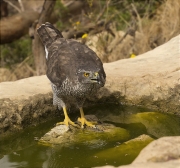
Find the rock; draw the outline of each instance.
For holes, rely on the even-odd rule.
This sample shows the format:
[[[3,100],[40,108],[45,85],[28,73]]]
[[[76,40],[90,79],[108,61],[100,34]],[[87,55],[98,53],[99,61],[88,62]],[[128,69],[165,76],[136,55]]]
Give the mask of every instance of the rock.
[[[65,125],[60,125],[56,126],[53,128],[42,137],[40,138],[39,143],[43,145],[47,145],[52,146],[57,145],[66,146],[70,146],[73,144],[82,143],[86,142],[89,145],[104,145],[110,142],[121,140],[126,140],[130,138],[129,132],[124,129],[119,127],[116,127],[112,124],[102,123],[98,123],[95,128],[86,127],[83,129],[76,128],[72,126],[68,127]],[[92,114],[91,116],[85,115],[86,119],[90,118],[91,117],[92,119]],[[98,118],[97,120],[93,120],[98,122]]]
[[[62,144],[64,142],[64,138],[65,136],[63,135],[67,135],[64,133],[67,133],[70,129],[69,130],[68,126],[64,125],[59,125],[53,128],[42,137],[39,141],[40,144],[45,145],[49,145],[49,146],[53,145]],[[67,143],[69,136],[71,136],[71,132],[70,134],[66,140]]]
[[[179,136],[177,136],[172,137],[164,137],[152,142],[140,152],[139,156],[137,157],[133,163],[138,163],[155,162],[167,162],[171,160],[178,160],[179,162],[180,163],[180,138]],[[180,164],[179,165],[180,168]]]
[[[153,163],[145,163],[147,164],[141,163],[137,163],[129,165],[117,167],[120,168],[180,168],[180,161],[176,160],[172,160],[174,161],[165,162]],[[112,166],[104,166],[102,167],[101,168],[115,168]],[[96,167],[96,168],[100,168],[100,167]]]
[[[164,137],[159,139],[152,142],[143,149],[138,156],[133,162],[132,164],[124,166],[119,166],[119,168],[162,168],[180,168],[180,138],[179,136],[175,137]],[[113,166],[104,166],[100,168],[113,168]]]
[[[128,104],[142,106],[158,111],[177,114],[180,115],[180,95],[178,94],[180,90],[180,68],[179,59],[180,61],[179,43],[180,35],[179,35],[163,45],[158,47],[155,49],[134,58],[121,60],[115,62],[109,63],[105,63],[104,66],[107,76],[107,81],[105,87],[101,90],[97,96],[97,99],[100,99],[106,101],[106,97],[111,97],[111,102],[113,99],[122,104]]]
[[[31,125],[35,125],[41,122],[46,120],[51,116],[55,116],[56,111],[57,112],[56,108],[52,105],[52,94],[50,84],[46,76],[40,76],[38,77],[27,78],[13,82],[4,82],[0,83],[0,133],[3,137],[2,133],[10,133]]]
[[[138,112],[135,114],[126,114],[126,111],[125,114],[119,115],[121,114],[118,114],[116,115],[112,113],[105,116],[100,119],[103,121],[107,121],[109,122],[114,121],[112,122],[123,124],[121,123],[128,124],[142,124],[142,126],[144,126],[146,130],[148,135],[152,135],[154,137],[159,138],[165,136],[174,136],[179,135],[180,131],[180,117],[175,116],[173,115],[169,115],[161,113],[155,112]],[[140,132],[140,126],[138,129],[138,132]]]
[[[179,135],[180,131],[180,118],[176,118],[175,116],[167,116],[161,113],[151,112],[145,112],[143,113],[139,113],[132,115],[130,115],[127,119],[126,123],[141,123],[146,127],[147,131],[148,134],[153,136],[154,137],[159,138],[165,136],[172,136]]]
[[[131,59],[126,59],[104,64],[104,66],[107,76],[107,81],[105,87],[102,88],[95,97],[91,98],[86,101],[85,106],[89,106],[93,103],[103,103],[114,102],[129,105],[133,105],[146,107],[156,111],[160,111],[180,115],[180,96],[179,92],[180,88],[180,77],[179,75],[180,71],[179,58],[180,60],[179,43],[180,35],[153,50]],[[46,76],[40,76],[38,77],[33,77],[20,80],[13,82],[4,82],[0,83],[0,134],[14,131],[29,126],[27,125],[37,124],[50,117],[55,116],[56,112],[58,112],[52,104],[52,93],[49,81]]]

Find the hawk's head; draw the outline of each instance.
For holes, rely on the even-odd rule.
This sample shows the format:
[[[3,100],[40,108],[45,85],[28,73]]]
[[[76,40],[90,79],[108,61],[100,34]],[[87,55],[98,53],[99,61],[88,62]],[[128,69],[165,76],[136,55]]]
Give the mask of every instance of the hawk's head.
[[[88,83],[88,84],[93,83],[100,84],[98,85],[104,86],[105,80],[103,76],[99,70],[96,71],[80,69],[77,73],[79,82],[82,83]]]

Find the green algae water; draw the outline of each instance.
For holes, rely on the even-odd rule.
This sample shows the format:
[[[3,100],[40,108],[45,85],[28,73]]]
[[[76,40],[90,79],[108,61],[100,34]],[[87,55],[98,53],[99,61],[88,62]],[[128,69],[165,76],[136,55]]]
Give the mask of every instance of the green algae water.
[[[152,110],[134,107],[128,107],[111,104],[104,105],[92,106],[91,109],[85,109],[85,114],[94,114],[105,123],[110,123],[116,126],[112,134],[98,133],[91,133],[85,130],[79,130],[75,136],[76,136],[77,141],[67,140],[66,145],[46,146],[38,143],[38,140],[58,122],[63,120],[63,117],[59,117],[37,126],[28,128],[11,136],[0,139],[0,167],[5,168],[46,168],[79,167],[90,167],[110,165],[115,166],[130,164],[136,157],[143,148],[155,139],[165,136],[180,136],[180,118],[176,116],[157,112],[149,112]],[[76,117],[80,115],[78,111],[69,116],[72,120],[76,120]]]

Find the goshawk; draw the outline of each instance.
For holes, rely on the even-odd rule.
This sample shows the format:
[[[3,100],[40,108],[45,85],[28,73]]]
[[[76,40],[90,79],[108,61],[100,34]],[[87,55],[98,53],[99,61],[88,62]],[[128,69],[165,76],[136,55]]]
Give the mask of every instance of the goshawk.
[[[94,124],[86,120],[84,116],[83,108],[83,104],[86,98],[96,93],[100,88],[104,86],[106,78],[106,75],[103,68],[103,64],[94,51],[93,51],[85,45],[71,39],[67,39],[63,38],[61,32],[57,29],[50,23],[46,22],[46,23],[41,25],[37,30],[37,31],[42,42],[45,47],[46,56],[47,64],[47,71],[46,73],[48,78],[51,82],[52,89],[53,93],[53,104],[58,106],[59,109],[63,108],[64,113],[65,117],[64,122],[60,122],[59,124],[63,124],[76,126],[78,125],[70,120],[67,113],[67,109],[70,105],[75,104],[80,110],[81,117],[77,120],[81,122],[82,129],[86,125],[94,128]]]

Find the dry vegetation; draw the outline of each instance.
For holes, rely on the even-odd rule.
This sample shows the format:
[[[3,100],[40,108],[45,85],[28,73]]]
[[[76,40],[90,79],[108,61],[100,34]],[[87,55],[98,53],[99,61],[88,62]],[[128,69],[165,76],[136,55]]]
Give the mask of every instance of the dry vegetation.
[[[144,4],[139,1],[133,1],[130,4],[130,0],[123,1],[111,0],[104,1],[100,5],[100,1],[97,1],[96,8],[91,7],[93,0],[87,0],[88,4],[82,8],[81,13],[76,12],[72,15],[67,15],[64,17],[66,21],[65,23],[62,17],[62,14],[60,14],[58,2],[55,8],[59,13],[59,18],[56,26],[63,31],[66,37],[68,29],[70,33],[68,35],[74,34],[79,40],[85,43],[95,51],[104,62],[110,62],[126,58],[130,58],[132,54],[138,55],[153,49],[158,46],[168,41],[173,37],[177,36],[180,32],[180,0],[168,0],[162,1],[158,0],[144,1]],[[0,82],[15,80],[35,75],[36,73],[34,68],[33,57],[31,50],[31,41],[29,37],[24,37],[10,44],[1,45],[0,68]],[[77,37],[81,37],[84,33],[88,33],[88,37],[83,39]],[[87,14],[86,12],[87,6],[89,6]],[[66,12],[65,8],[62,12]],[[119,4],[120,8],[117,8]]]
[[[137,17],[133,20],[136,24],[135,28],[131,25],[124,31],[121,30],[119,31],[116,30],[114,25],[112,23],[112,30],[114,30],[115,38],[110,33],[102,32],[91,38],[88,43],[90,47],[96,51],[100,56],[103,62],[110,62],[126,58],[130,58],[132,54],[138,55],[153,49],[160,45],[161,45],[168,41],[173,37],[177,36],[180,32],[180,1],[174,0],[166,0],[162,5],[157,8],[153,17],[151,19],[147,14],[143,17],[140,16],[134,5],[133,6],[137,15]],[[132,33],[128,31],[135,31],[131,34]],[[125,23],[128,25],[130,23]]]

